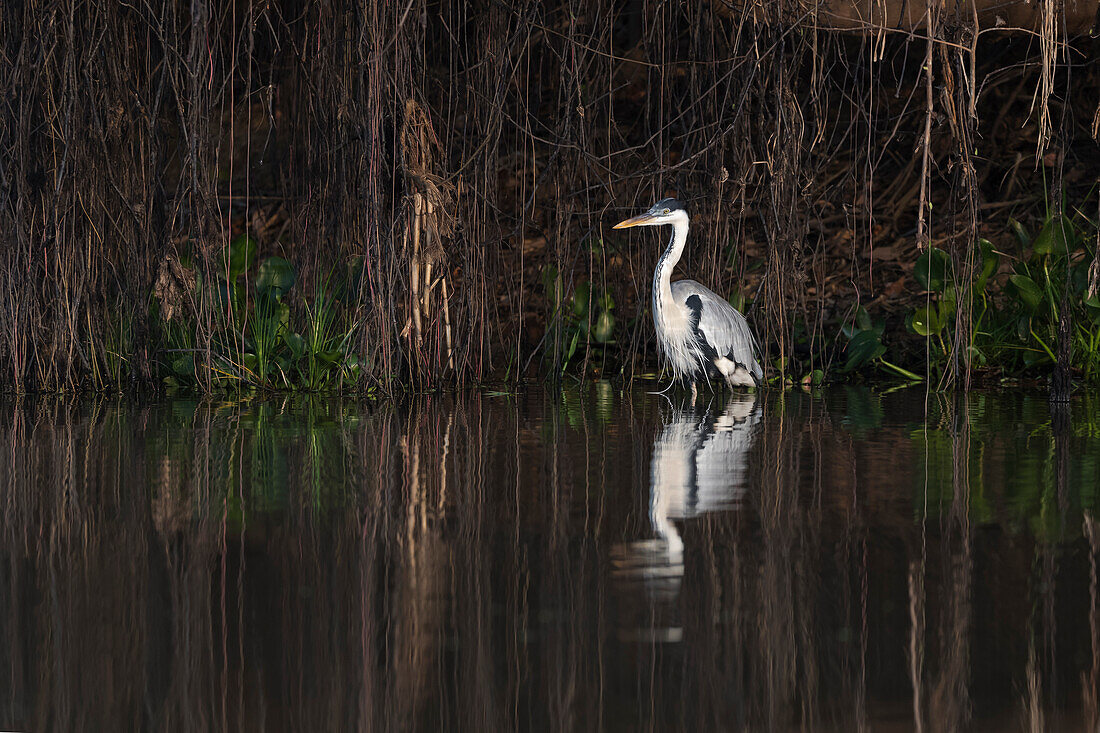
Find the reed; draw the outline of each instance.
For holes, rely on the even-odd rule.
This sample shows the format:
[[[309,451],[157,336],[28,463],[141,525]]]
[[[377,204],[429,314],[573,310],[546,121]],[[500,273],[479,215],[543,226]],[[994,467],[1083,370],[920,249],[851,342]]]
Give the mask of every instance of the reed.
[[[1098,70],[1077,9],[1041,9],[997,27],[992,16],[938,11],[915,33],[895,33],[898,24],[860,27],[805,12],[804,2],[783,0],[749,12],[736,4],[659,4],[605,0],[494,3],[256,1],[131,4],[29,0],[0,10],[0,190],[0,382],[11,391],[156,388],[174,380],[204,391],[240,385],[274,388],[422,389],[567,372],[642,374],[654,355],[647,286],[659,245],[610,233],[606,224],[671,192],[689,201],[696,233],[683,272],[743,301],[779,377],[829,371],[838,326],[853,303],[869,303],[874,319],[912,308],[908,271],[929,244],[947,253],[960,271],[975,268],[973,242],[984,236],[1000,249],[996,223],[1062,197],[1095,206],[1096,145],[1078,121],[1095,119]],[[259,297],[255,270],[238,274],[244,303],[228,303],[233,263],[220,259],[242,235],[255,244],[254,268],[279,257],[295,271],[296,287],[279,299]],[[325,310],[327,341],[341,344],[339,378],[319,379],[317,361],[302,361],[297,338]],[[963,339],[976,320],[968,296],[954,313],[944,384],[966,387],[973,358]],[[561,301],[549,302],[539,275],[550,267],[559,274],[564,298],[586,283],[611,305],[570,323]],[[589,338],[601,317],[613,338]],[[321,296],[324,284],[340,281],[347,291]]]

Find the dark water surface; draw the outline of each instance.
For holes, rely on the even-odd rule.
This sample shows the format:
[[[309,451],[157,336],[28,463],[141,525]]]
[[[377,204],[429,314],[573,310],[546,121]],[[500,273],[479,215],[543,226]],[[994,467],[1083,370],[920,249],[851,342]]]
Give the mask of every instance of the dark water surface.
[[[602,382],[563,391],[430,397],[399,405],[332,399],[287,398],[241,403],[177,400],[145,405],[107,400],[7,399],[0,411],[0,729],[45,731],[356,730],[1096,730],[1100,659],[1099,560],[1100,398],[1086,394],[1054,413],[1043,394],[927,395],[920,389],[879,393],[858,389],[739,398],[690,411],[640,389],[623,393]]]

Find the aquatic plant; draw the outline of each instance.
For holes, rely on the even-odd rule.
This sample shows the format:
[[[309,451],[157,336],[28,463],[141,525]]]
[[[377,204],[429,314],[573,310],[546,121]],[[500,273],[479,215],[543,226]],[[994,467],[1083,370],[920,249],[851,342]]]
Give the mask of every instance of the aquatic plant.
[[[908,331],[926,340],[930,368],[939,377],[954,354],[952,345],[959,342],[955,315],[962,296],[970,299],[972,310],[968,332],[960,335],[971,367],[1009,377],[1047,372],[1057,360],[1057,342],[1063,307],[1069,309],[1072,366],[1085,381],[1100,379],[1100,301],[1087,291],[1090,260],[1072,217],[1048,214],[1038,232],[1032,236],[1021,222],[1010,220],[1017,249],[1001,253],[983,237],[974,241],[973,267],[968,276],[956,271],[946,251],[931,247],[917,260],[913,277],[928,296],[928,303],[911,311],[905,320]],[[1080,216],[1080,223],[1091,230],[1090,239],[1095,235],[1095,226]],[[1011,270],[1001,273],[1002,258],[1011,261]]]
[[[555,373],[560,375],[579,360],[586,363],[593,352],[606,353],[605,347],[613,343],[615,338],[616,322],[614,314],[615,302],[609,290],[604,288],[593,289],[591,281],[580,282],[567,297],[563,292],[561,274],[554,265],[548,265],[541,273],[544,291],[550,313],[548,320],[550,331],[560,348],[555,348],[551,355],[558,355],[553,367]]]
[[[278,256],[266,257],[255,268],[257,247],[251,237],[242,234],[222,250],[215,273],[204,273],[190,259],[184,260],[194,268],[195,298],[214,297],[217,303],[209,359],[196,359],[196,336],[201,325],[192,317],[164,321],[165,353],[174,356],[167,362],[171,372],[162,379],[169,388],[211,386],[233,389],[252,388],[318,391],[357,383],[359,375],[359,357],[350,349],[356,326],[354,322],[339,330],[333,299],[327,295],[324,286],[318,286],[311,302],[303,301],[299,311],[305,318],[293,316],[287,298],[297,282],[297,272],[290,262]],[[162,295],[158,305],[162,314],[171,308]]]

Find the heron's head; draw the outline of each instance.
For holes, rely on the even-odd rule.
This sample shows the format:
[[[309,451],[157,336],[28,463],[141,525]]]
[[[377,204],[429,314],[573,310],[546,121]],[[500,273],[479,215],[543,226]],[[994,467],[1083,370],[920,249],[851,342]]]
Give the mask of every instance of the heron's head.
[[[618,223],[612,228],[619,229],[640,226],[652,226],[672,224],[687,221],[687,214],[683,203],[675,199],[667,198],[656,203],[646,212]]]

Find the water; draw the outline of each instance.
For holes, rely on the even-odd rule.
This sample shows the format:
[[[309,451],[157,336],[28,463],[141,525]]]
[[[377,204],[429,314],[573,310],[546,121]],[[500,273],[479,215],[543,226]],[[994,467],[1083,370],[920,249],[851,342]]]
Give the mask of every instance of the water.
[[[1096,730],[1100,618],[1096,586],[1100,539],[1096,518],[1100,465],[1100,398],[1086,395],[1053,414],[1043,394],[925,395],[920,389],[879,393],[855,388],[731,400],[687,410],[641,388],[623,393],[602,382],[551,393],[477,394],[423,398],[399,406],[337,399],[280,398],[244,403],[178,400],[145,405],[105,400],[8,399],[0,410],[0,729],[31,730],[845,730]]]

